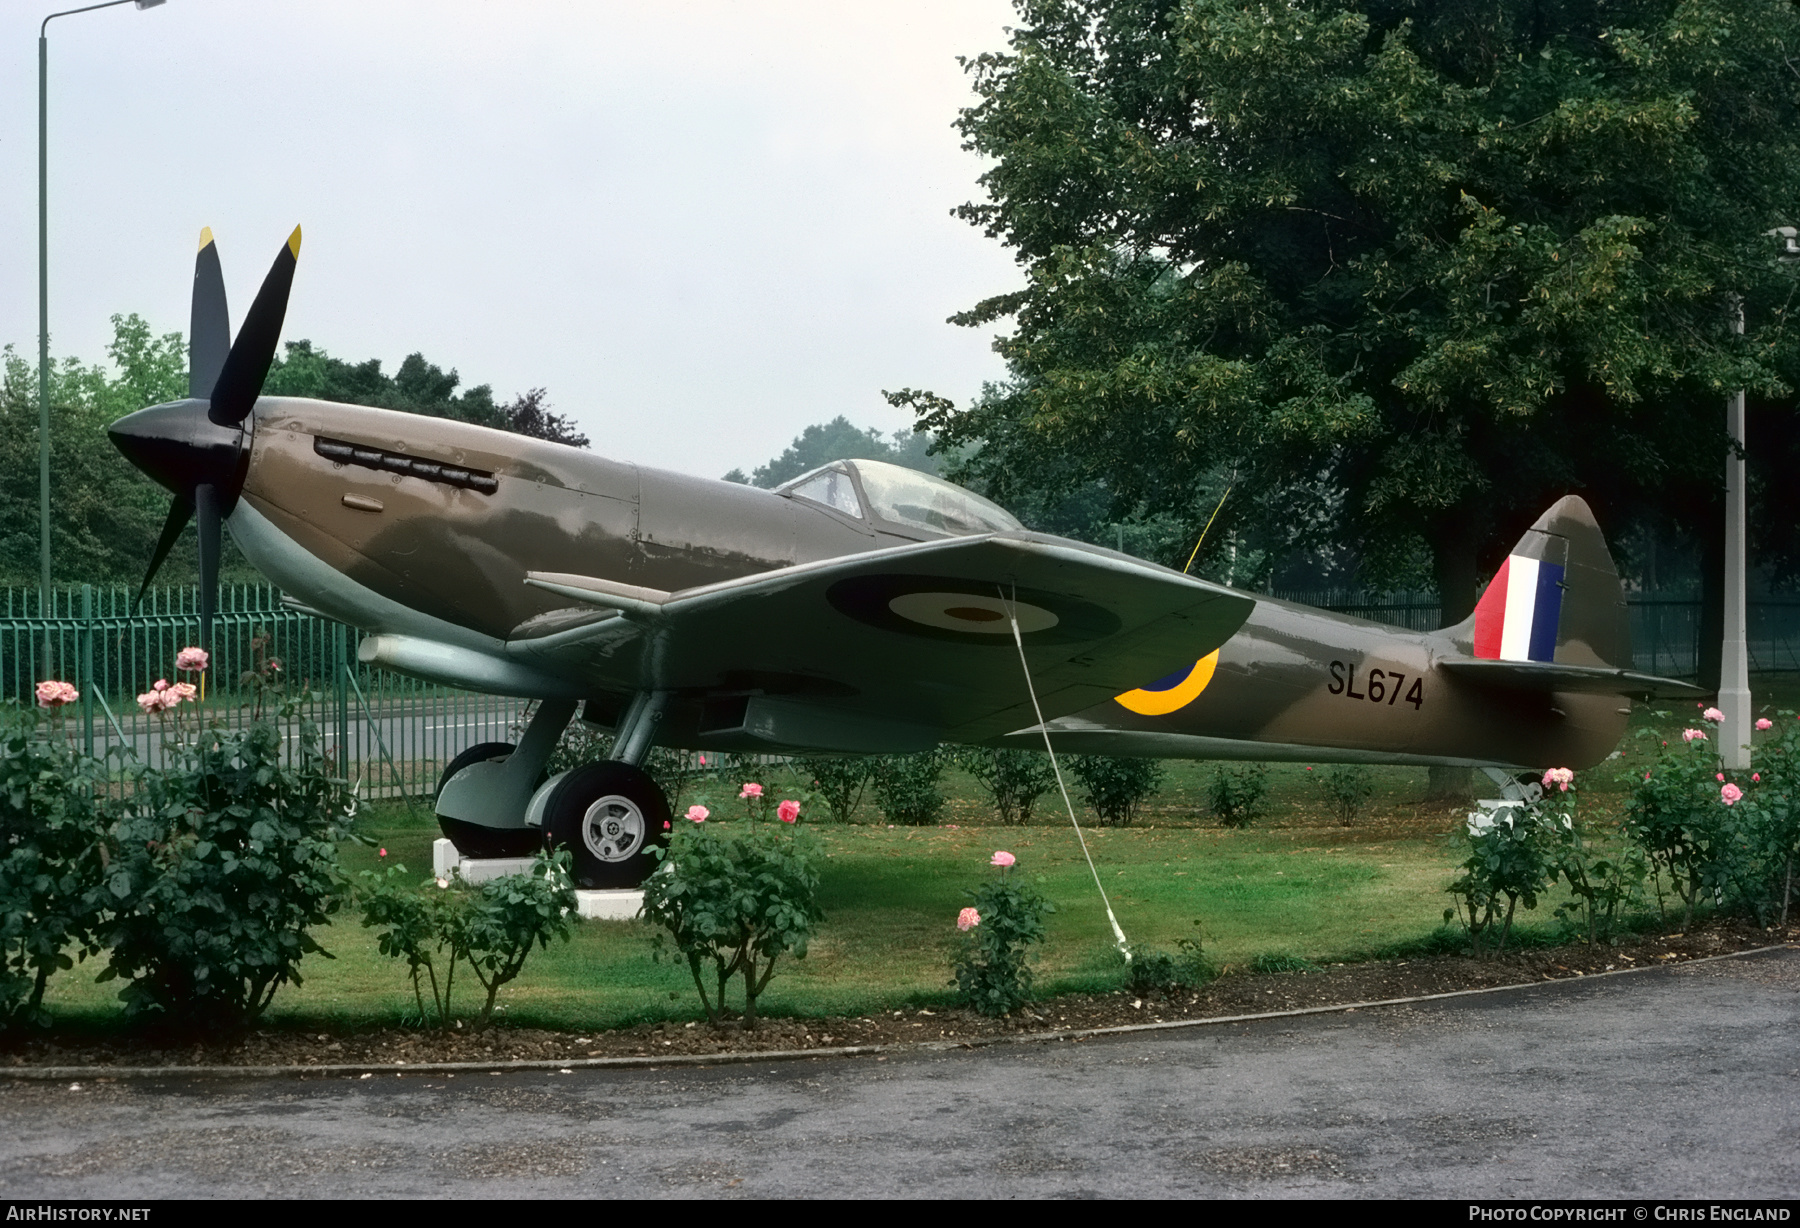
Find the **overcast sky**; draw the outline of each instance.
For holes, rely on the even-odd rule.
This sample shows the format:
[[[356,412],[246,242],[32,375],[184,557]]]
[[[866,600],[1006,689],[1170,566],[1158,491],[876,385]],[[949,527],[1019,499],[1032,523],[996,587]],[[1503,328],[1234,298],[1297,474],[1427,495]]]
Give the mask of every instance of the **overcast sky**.
[[[927,387],[962,402],[1002,371],[987,332],[949,327],[944,317],[1021,280],[1007,252],[947,212],[975,195],[980,165],[950,126],[972,95],[956,57],[1002,48],[1011,7],[1002,0],[771,0],[497,4],[465,0],[175,0],[143,12],[128,4],[50,23],[50,304],[53,353],[100,359],[116,312],[140,312],[159,331],[186,330],[195,236],[207,224],[219,239],[234,327],[292,225],[306,236],[284,336],[309,339],[346,360],[380,357],[389,372],[414,349],[505,397],[541,385],[609,456],[714,476],[769,459],[806,425],[839,415],[889,431],[911,423],[879,398],[881,388]],[[0,237],[0,340],[36,354],[36,30],[57,4],[6,0],[0,7]]]

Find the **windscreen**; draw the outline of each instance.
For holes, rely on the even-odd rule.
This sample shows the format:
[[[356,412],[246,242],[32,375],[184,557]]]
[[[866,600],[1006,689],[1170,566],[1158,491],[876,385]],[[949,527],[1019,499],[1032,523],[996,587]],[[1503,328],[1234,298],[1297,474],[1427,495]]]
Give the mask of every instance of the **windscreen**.
[[[964,489],[936,477],[885,462],[859,460],[847,462],[855,467],[874,516],[906,526],[943,534],[960,535],[1022,529],[1021,524],[1001,507]]]

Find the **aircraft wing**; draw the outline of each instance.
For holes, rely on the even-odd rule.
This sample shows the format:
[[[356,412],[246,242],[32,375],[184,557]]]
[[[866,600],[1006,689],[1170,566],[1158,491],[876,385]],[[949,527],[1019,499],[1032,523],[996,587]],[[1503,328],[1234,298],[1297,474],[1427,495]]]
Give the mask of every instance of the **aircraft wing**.
[[[1245,622],[1255,602],[1240,593],[1110,552],[1022,534],[990,534],[913,544],[816,562],[673,593],[577,575],[532,572],[527,583],[614,615],[508,645],[508,654],[542,669],[586,675],[598,689],[667,690],[704,701],[697,736],[708,744],[876,751],[928,746],[940,741],[978,742],[1036,722],[1011,627],[1016,616],[1045,720],[1081,710],[1118,693],[1153,682],[1218,648]]]

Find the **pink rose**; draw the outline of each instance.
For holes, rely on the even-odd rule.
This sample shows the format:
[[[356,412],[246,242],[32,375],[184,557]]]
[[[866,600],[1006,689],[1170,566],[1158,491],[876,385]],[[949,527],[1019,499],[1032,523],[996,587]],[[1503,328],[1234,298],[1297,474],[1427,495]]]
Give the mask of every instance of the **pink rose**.
[[[1752,780],[1756,782],[1760,783],[1760,773],[1753,773]]]
[[[162,692],[167,690],[169,686],[168,682],[164,679],[159,679],[152,685],[152,690],[158,692]]]
[[[79,692],[72,684],[57,680],[47,680],[36,684],[35,691],[38,706],[48,709],[53,709],[79,699]]]
[[[160,693],[152,691],[139,694],[135,699],[141,710],[147,714],[154,713],[162,708]]]
[[[172,684],[169,690],[179,696],[179,700],[194,700],[197,696],[197,689],[194,684],[183,682]]]
[[[781,801],[778,806],[777,813],[781,821],[788,823],[796,822],[800,813],[800,806],[798,802],[790,799]]]
[[[764,789],[759,783],[747,782],[742,785],[739,797],[743,799],[761,798]]]
[[[1724,804],[1728,806],[1732,805],[1742,798],[1743,792],[1736,784],[1728,783],[1721,788],[1721,798]]]
[[[965,932],[977,926],[981,923],[980,915],[977,909],[973,907],[965,907],[959,913],[956,924],[959,930]]]
[[[996,851],[990,861],[990,865],[1004,868],[1013,866],[1017,860],[1014,855],[1006,851]]]
[[[709,817],[710,811],[703,805],[696,804],[689,807],[685,815],[686,818],[695,823],[702,823]]]
[[[1685,729],[1681,735],[1685,743],[1691,743],[1697,740],[1702,741],[1707,740],[1707,736],[1702,730],[1696,729]]]
[[[1702,719],[1706,721],[1717,723],[1721,722],[1725,719],[1723,713],[1715,707],[1708,707],[1702,714]]]
[[[378,858],[385,858],[388,854],[386,849],[383,847],[378,849]]]
[[[1765,731],[1772,728],[1773,722],[1768,718],[1759,718],[1755,723],[1755,729],[1759,731]]]
[[[1574,774],[1572,769],[1564,768],[1551,768],[1544,773],[1541,782],[1543,787],[1547,789],[1554,785],[1561,791],[1567,792],[1573,782]]]
[[[1715,773],[1715,779],[1720,782],[1724,782],[1725,778],[1722,773]]]
[[[176,659],[176,666],[178,670],[189,672],[195,672],[204,671],[209,665],[209,654],[202,648],[190,646],[182,649],[178,653]]]

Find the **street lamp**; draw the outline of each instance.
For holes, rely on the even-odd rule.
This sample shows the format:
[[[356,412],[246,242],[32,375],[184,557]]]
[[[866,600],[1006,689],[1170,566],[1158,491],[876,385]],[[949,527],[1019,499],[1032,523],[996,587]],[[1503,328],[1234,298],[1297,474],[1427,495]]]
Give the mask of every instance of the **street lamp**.
[[[1727,395],[1727,429],[1731,442],[1725,464],[1725,524],[1723,626],[1719,704],[1723,717],[1719,732],[1719,751],[1723,767],[1741,770],[1750,767],[1752,706],[1748,675],[1746,567],[1746,536],[1745,391],[1740,388]],[[1744,331],[1744,313],[1742,299],[1734,295],[1729,304],[1731,330],[1740,336]]]
[[[166,0],[105,0],[105,2],[50,14],[41,22],[38,52],[39,80],[39,227],[40,301],[39,391],[40,429],[39,466],[40,472],[40,614],[48,613],[42,604],[48,600],[52,581],[50,511],[50,440],[47,287],[47,28],[49,21],[59,17],[132,3],[141,10],[162,5]],[[50,638],[46,629],[41,652],[45,678],[49,676],[52,668]]]
[[[1744,389],[1729,393],[1726,406],[1730,446],[1726,456],[1724,582],[1719,705],[1723,718],[1719,732],[1722,766],[1738,770],[1749,769],[1753,711],[1748,674],[1747,628],[1746,489],[1746,418]],[[1786,264],[1800,260],[1800,230],[1786,225],[1764,233],[1781,244],[1779,259]],[[1730,326],[1734,334],[1742,335],[1745,325],[1742,298],[1734,295],[1729,302]]]

